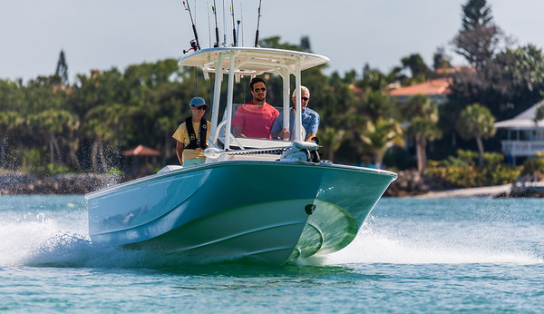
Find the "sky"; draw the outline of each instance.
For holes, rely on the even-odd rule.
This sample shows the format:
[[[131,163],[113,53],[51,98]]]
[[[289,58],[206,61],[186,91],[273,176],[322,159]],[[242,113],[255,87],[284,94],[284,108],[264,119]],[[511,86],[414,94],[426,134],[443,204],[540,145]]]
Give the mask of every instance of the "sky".
[[[0,79],[17,79],[22,78],[25,82],[40,75],[54,74],[61,49],[65,52],[70,79],[74,80],[76,74],[89,74],[91,69],[108,70],[115,67],[122,71],[129,65],[181,57],[193,36],[189,14],[184,8],[182,0],[0,0]],[[327,72],[337,71],[342,74],[353,69],[360,73],[365,63],[386,73],[399,64],[402,57],[418,52],[428,65],[432,66],[432,58],[438,47],[444,47],[456,66],[464,64],[464,60],[453,52],[450,42],[461,27],[462,6],[467,0],[262,0],[259,33],[261,38],[280,36],[283,42],[299,44],[301,37],[308,36],[314,53],[325,55],[331,59]],[[540,48],[544,48],[544,20],[540,16],[544,9],[544,0],[488,0],[495,22],[508,35],[517,40],[516,45],[534,44]],[[189,0],[202,48],[208,47],[215,42],[214,19],[211,8],[214,0]],[[250,47],[255,43],[259,0],[234,0],[235,19],[241,19],[242,44]],[[224,33],[222,7],[226,5],[227,44],[232,42],[232,17],[229,10],[230,0],[216,0],[221,41]]]

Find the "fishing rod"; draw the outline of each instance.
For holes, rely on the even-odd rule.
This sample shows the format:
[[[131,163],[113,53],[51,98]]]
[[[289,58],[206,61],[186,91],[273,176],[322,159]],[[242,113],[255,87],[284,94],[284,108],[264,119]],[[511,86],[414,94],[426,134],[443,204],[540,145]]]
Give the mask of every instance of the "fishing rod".
[[[183,4],[185,8],[189,13],[193,31],[195,36],[195,43],[191,42],[191,45],[194,50],[201,50],[198,38],[198,36],[195,24],[193,18],[193,16],[190,9],[189,0],[187,2],[183,1]]]
[[[235,20],[234,9],[233,0],[231,0],[231,8],[230,6],[231,11],[233,26],[233,46],[236,47],[237,45],[236,28]]]
[[[211,44],[212,38],[212,31],[213,25],[210,19],[210,15],[208,10],[207,9],[208,25],[208,29],[209,43],[209,47],[212,47],[212,42]],[[208,1],[206,7],[209,7],[209,3]]]
[[[239,35],[240,33],[240,25],[241,21],[239,20],[237,20],[237,27],[236,31]],[[236,46],[238,46],[238,40],[236,40]]]
[[[263,0],[259,0],[258,15],[258,20],[256,34],[255,43],[255,47],[258,47],[259,29],[260,20],[261,16],[261,1]]]
[[[212,6],[212,12],[214,13],[215,19],[215,26],[216,38],[216,42],[214,45],[214,47],[219,47],[220,44],[219,39],[219,33],[217,17],[216,6],[216,1],[214,0],[214,4]]]
[[[241,45],[243,48],[244,44],[244,34],[245,36],[244,29],[244,24],[240,24],[240,22],[243,22],[243,6],[244,5],[240,4],[240,19],[238,22],[238,26],[242,26],[240,30],[239,28],[238,34],[241,36],[239,36],[241,39]]]
[[[225,0],[223,0],[223,7],[222,5],[223,11],[223,20],[224,38],[223,45],[224,47],[227,46],[227,39],[226,32],[227,34],[226,20],[225,11],[226,13],[225,6]]]

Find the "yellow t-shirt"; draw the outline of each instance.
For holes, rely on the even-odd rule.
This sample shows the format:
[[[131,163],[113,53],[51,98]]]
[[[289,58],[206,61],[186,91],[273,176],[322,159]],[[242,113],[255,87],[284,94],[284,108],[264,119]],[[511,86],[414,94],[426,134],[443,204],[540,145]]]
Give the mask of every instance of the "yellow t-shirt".
[[[182,143],[186,146],[190,144],[190,141],[187,128],[184,121],[172,136],[173,138]],[[196,158],[207,158],[203,155],[203,151],[201,148],[193,149],[189,149],[185,148],[183,151],[182,156],[183,161]],[[200,122],[192,122],[193,129],[198,137],[199,135]],[[211,126],[211,122],[207,121],[207,127],[206,144],[208,144],[208,139]]]

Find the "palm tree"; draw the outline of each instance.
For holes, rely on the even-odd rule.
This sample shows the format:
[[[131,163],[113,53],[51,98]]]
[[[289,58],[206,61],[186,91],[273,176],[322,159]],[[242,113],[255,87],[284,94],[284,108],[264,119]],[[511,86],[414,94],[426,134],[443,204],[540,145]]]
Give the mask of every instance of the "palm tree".
[[[479,155],[479,165],[482,166],[483,162],[484,149],[482,139],[486,139],[495,135],[496,129],[494,125],[495,119],[489,110],[489,109],[477,103],[469,106],[461,112],[457,125],[457,130],[462,138],[467,140],[472,138],[476,139]]]
[[[30,116],[27,121],[31,129],[35,130],[35,134],[42,135],[47,141],[49,147],[50,161],[52,165],[55,161],[55,157],[56,155],[58,164],[63,164],[63,159],[62,150],[59,144],[59,138],[62,138],[65,133],[65,128],[73,129],[77,129],[79,125],[79,122],[76,116],[64,110],[49,109]],[[68,135],[67,139],[71,140],[70,135]],[[75,152],[72,152],[74,155],[69,158],[74,158]],[[44,134],[43,130],[47,130]]]
[[[62,156],[60,148],[58,143],[57,136],[62,130],[62,126],[57,120],[57,110],[53,109],[49,109],[29,116],[27,121],[30,129],[35,130],[35,133],[42,136],[46,141],[49,148],[50,164],[53,164],[55,161],[55,155],[57,156],[57,160],[60,165],[62,162]]]
[[[91,138],[93,142],[91,152],[91,162],[93,171],[97,171],[105,172],[108,168],[105,156],[103,142],[113,137],[114,133],[106,122],[108,118],[108,105],[100,105],[88,111],[84,121],[83,129],[85,136]]]
[[[172,139],[172,135],[178,126],[178,122],[171,117],[165,116],[158,119],[156,125],[157,129],[163,133],[164,139],[164,149],[162,161],[163,165],[165,165],[166,161],[169,157],[170,147],[170,142]]]
[[[428,141],[432,141],[442,137],[442,131],[437,127],[438,117],[438,106],[427,97],[423,95],[415,95],[410,98],[406,104],[404,111],[405,118],[408,120],[407,134],[415,139],[417,158],[417,162],[418,172],[423,175],[425,172],[427,158],[426,157],[426,146]]]
[[[380,119],[386,119],[394,116],[396,112],[397,105],[397,101],[386,93],[381,89],[379,90],[370,90],[365,93],[361,100],[357,113],[363,116],[368,117],[375,123]]]
[[[384,152],[390,147],[396,144],[400,146],[404,145],[402,128],[400,124],[392,119],[384,120],[386,119],[378,119],[376,123],[370,121],[366,122],[366,126],[358,130],[359,137],[363,143],[363,147],[369,151],[372,152],[374,160],[374,164],[378,167],[382,165]]]
[[[423,117],[416,117],[410,121],[406,131],[407,134],[415,139],[417,160],[417,164],[418,172],[422,175],[424,175],[427,161],[426,152],[426,146],[428,141],[432,141],[438,139],[443,135],[441,131],[433,120]]]
[[[80,127],[80,121],[77,115],[73,114],[70,114],[65,117],[64,132],[65,136],[61,139],[68,148],[68,160],[70,165],[74,168],[79,170],[81,167],[79,160],[76,153],[79,148],[79,140],[78,136]]]
[[[334,157],[334,153],[339,149],[342,142],[345,136],[346,132],[343,130],[338,130],[331,127],[326,127],[325,132],[319,131],[318,136],[320,142],[323,146],[328,152],[328,160],[333,161]]]
[[[11,136],[16,134],[18,128],[22,123],[22,119],[20,115],[14,111],[8,111],[6,112],[0,112],[0,163],[0,167],[5,167],[7,164],[7,154],[8,140]]]
[[[109,167],[104,144],[111,144],[115,146],[115,154],[118,161],[120,158],[120,143],[122,139],[124,125],[139,108],[116,103],[114,104],[107,104],[98,106],[88,111],[84,120],[86,121],[83,127],[85,135],[93,140],[92,146],[91,161],[94,171],[107,171]],[[98,163],[99,159],[100,165]]]

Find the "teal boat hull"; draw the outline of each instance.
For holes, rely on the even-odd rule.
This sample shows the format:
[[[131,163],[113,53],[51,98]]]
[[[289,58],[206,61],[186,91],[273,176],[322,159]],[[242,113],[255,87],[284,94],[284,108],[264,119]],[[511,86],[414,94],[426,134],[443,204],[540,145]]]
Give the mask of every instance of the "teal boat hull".
[[[335,165],[323,162],[319,164],[258,161],[226,161],[195,166],[147,177],[86,195],[89,211],[89,234],[94,245],[121,245],[135,248],[150,247],[180,260],[217,261],[248,259],[273,264],[281,264],[312,256],[322,256],[339,250],[351,243],[367,217],[392,181],[398,176],[391,172],[365,168]]]

